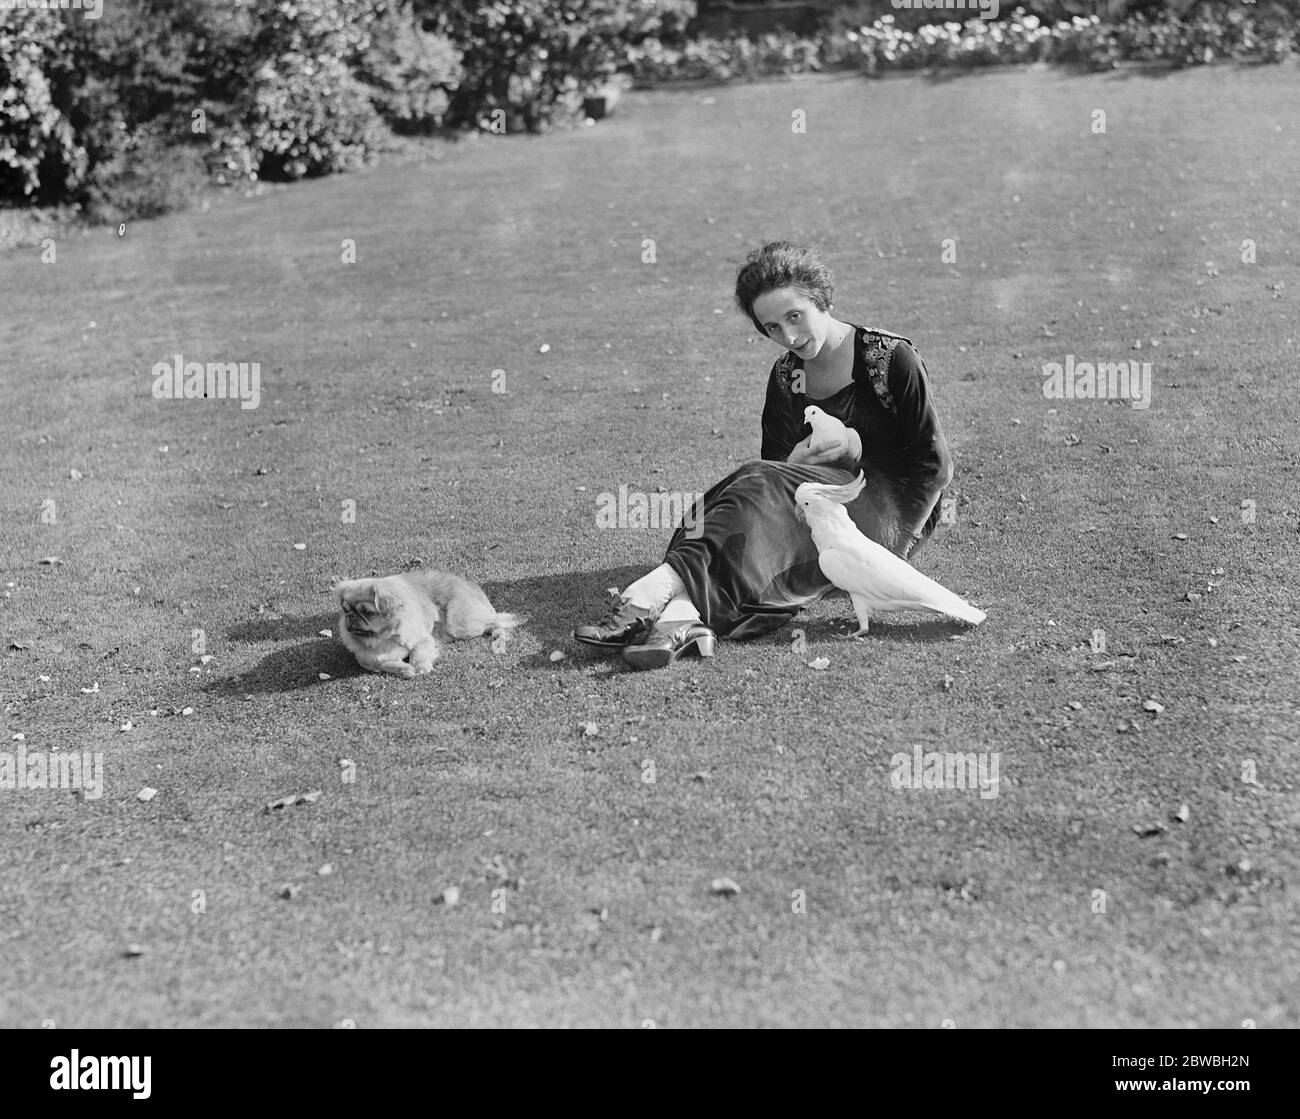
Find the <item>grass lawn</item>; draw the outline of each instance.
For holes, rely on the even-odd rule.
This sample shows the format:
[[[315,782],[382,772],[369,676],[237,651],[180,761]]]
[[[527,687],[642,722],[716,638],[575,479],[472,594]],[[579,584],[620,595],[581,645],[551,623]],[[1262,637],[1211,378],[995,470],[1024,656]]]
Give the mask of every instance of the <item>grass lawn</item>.
[[[1020,70],[949,81],[832,76],[755,86],[633,93],[608,122],[544,137],[481,137],[428,158],[63,240],[51,265],[26,248],[1,263],[4,750],[102,752],[104,794],[0,789],[0,927],[6,964],[0,1026],[524,1025],[1066,1027],[1296,1027],[1298,851],[1300,359],[1300,83],[1288,68],[1208,68],[1153,78]],[[877,623],[861,644],[834,640],[852,614],[839,594],[773,636],[651,674],[579,650],[567,633],[602,610],[604,591],[659,563],[669,529],[598,529],[600,493],[701,490],[756,453],[766,374],[778,351],[730,307],[731,282],[746,251],[778,236],[814,243],[837,274],[836,314],[910,336],[926,359],[956,466],[956,515],[919,554],[917,566],[989,613],[978,630],[911,615]],[[334,580],[393,572],[416,558],[480,579],[497,606],[531,619],[504,655],[482,641],[449,647],[434,675],[410,682],[362,673],[328,637]],[[1152,362],[1151,405],[1043,398],[1041,368],[1067,359]],[[999,755],[999,794],[891,787],[891,757],[915,747]],[[151,368],[183,360],[260,362],[261,402],[154,400]],[[315,789],[319,799],[270,811],[269,801]],[[720,875],[741,885],[731,898],[710,891]]]

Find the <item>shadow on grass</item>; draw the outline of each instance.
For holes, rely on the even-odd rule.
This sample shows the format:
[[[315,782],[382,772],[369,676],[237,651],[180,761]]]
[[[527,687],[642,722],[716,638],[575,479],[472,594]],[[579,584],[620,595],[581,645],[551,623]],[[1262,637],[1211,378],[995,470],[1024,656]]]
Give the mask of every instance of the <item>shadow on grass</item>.
[[[484,588],[496,609],[525,616],[524,630],[541,644],[541,650],[519,657],[517,666],[529,671],[586,670],[605,661],[611,672],[632,671],[614,652],[583,649],[584,655],[556,664],[550,660],[551,649],[570,645],[573,628],[601,618],[608,602],[607,587],[624,587],[646,572],[643,567],[626,566],[604,570],[532,576],[520,579],[484,583]],[[321,684],[321,672],[336,680],[366,674],[334,638],[321,637],[319,631],[336,627],[337,615],[331,612],[297,616],[264,617],[234,625],[226,635],[238,642],[295,642],[267,654],[256,666],[241,675],[212,682],[211,689],[219,694],[232,695],[295,691]],[[788,644],[795,629],[802,629],[809,644],[828,644],[858,628],[846,594],[835,592],[825,598],[836,615],[832,618],[800,616],[795,622],[746,644]],[[964,632],[966,627],[949,619],[928,616],[918,621],[873,621],[868,635],[857,643],[869,646],[873,642],[938,642]]]

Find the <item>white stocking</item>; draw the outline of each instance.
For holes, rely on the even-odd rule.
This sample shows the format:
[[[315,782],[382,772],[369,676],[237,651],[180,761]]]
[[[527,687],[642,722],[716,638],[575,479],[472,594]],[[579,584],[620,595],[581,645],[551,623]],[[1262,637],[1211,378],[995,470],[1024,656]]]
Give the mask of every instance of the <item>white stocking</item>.
[[[660,611],[679,595],[684,594],[685,587],[680,578],[668,564],[662,564],[627,587],[622,593],[622,597],[634,606],[654,612]]]
[[[668,624],[676,625],[701,622],[701,618],[691,599],[684,591],[674,596],[659,615],[658,621],[659,625]]]

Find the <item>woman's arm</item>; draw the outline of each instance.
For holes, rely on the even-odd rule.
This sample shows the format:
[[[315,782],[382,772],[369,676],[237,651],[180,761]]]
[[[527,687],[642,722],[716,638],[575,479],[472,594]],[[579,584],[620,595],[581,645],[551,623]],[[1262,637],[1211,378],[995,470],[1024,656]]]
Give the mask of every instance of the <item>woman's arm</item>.
[[[761,424],[762,435],[760,457],[764,460],[786,462],[798,441],[801,429],[795,426],[793,419],[794,408],[791,393],[782,371],[782,363],[779,359],[770,374]]]
[[[889,375],[890,390],[896,403],[903,452],[908,470],[899,506],[899,553],[905,557],[920,537],[923,527],[941,493],[952,480],[953,466],[934,406],[927,375],[921,358],[909,344],[899,341],[892,354]]]

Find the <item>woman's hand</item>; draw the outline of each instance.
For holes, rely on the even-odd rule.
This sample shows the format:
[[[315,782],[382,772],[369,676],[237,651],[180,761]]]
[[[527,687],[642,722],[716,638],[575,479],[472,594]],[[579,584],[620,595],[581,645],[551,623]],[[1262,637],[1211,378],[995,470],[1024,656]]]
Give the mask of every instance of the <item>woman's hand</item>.
[[[845,427],[845,439],[821,445],[815,452],[811,447],[811,437],[796,446],[787,459],[787,463],[797,465],[834,465],[842,463],[851,469],[857,466],[862,454],[861,439],[856,429]]]

